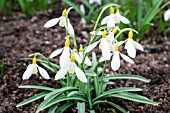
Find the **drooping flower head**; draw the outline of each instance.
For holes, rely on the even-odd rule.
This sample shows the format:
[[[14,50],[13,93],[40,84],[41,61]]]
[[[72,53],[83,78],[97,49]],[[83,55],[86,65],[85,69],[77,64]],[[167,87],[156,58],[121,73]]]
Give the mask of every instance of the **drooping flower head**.
[[[44,24],[44,27],[48,28],[52,27],[58,23],[59,21],[59,26],[64,27],[67,29],[67,24],[66,19],[67,11],[65,8],[62,13],[62,16],[61,17],[52,19],[48,21]],[[73,27],[71,24],[69,19],[67,19],[68,21],[68,33],[74,36],[75,35]]]
[[[169,10],[165,11],[164,16],[164,20],[167,21],[170,19],[170,9],[167,9]]]
[[[102,37],[99,41],[97,41],[90,45],[86,48],[85,53],[87,53],[91,51],[93,49],[99,44],[99,47],[102,51],[102,55],[105,61],[106,60],[110,60],[110,56],[111,56],[109,44],[106,37],[106,31],[105,30],[101,33],[103,34],[98,34],[103,36]]]
[[[46,79],[50,79],[50,78],[46,70],[39,66],[38,66],[36,62],[37,62],[36,57],[37,56],[35,56],[32,61],[32,64],[29,64],[26,70],[23,75],[22,79],[25,80],[30,78],[32,74],[37,74],[38,70],[39,70],[40,75],[42,76]]]
[[[99,4],[97,5],[101,5],[101,0],[89,0],[89,3],[92,4],[96,2],[97,3]]]
[[[65,62],[68,64],[63,67],[61,67],[61,68],[57,73],[55,77],[55,80],[58,80],[64,78],[67,73],[67,72],[71,74],[74,74],[75,73],[78,79],[83,82],[86,83],[87,83],[87,79],[84,73],[75,63],[75,62],[77,59],[74,55],[73,53],[70,58],[71,59],[65,59]],[[77,58],[79,59],[81,58]]]
[[[127,56],[119,52],[119,46],[117,43],[113,45],[114,50],[112,51],[114,51],[113,56],[111,63],[111,68],[115,71],[119,69],[120,67],[120,56],[127,62],[134,64],[133,60],[131,59]]]

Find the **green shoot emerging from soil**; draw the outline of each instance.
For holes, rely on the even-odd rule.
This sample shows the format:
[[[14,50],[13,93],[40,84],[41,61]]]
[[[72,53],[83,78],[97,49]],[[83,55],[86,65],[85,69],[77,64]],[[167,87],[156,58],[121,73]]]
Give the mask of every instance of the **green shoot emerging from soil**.
[[[28,79],[32,74],[36,74],[38,71],[46,79],[50,78],[46,70],[36,64],[39,63],[52,72],[56,73],[55,80],[59,82],[62,86],[62,88],[57,89],[49,87],[29,85],[19,86],[19,88],[27,88],[40,89],[44,91],[30,98],[25,100],[17,105],[17,107],[23,106],[36,100],[44,97],[44,100],[37,109],[36,113],[38,113],[47,108],[49,113],[60,113],[64,111],[71,106],[76,105],[79,113],[85,113],[85,110],[89,112],[91,113],[95,113],[96,110],[100,111],[99,104],[106,103],[112,106],[122,112],[127,113],[122,107],[111,101],[109,101],[109,98],[119,98],[147,104],[156,105],[158,104],[143,96],[136,94],[131,92],[142,91],[140,88],[128,87],[117,88],[106,90],[107,86],[114,83],[109,80],[122,79],[132,79],[137,80],[148,83],[150,80],[140,76],[136,75],[122,74],[116,75],[110,74],[106,74],[106,71],[108,63],[111,62],[111,66],[112,70],[117,71],[120,67],[120,57],[124,60],[129,63],[134,64],[134,62],[131,58],[136,58],[136,49],[143,51],[143,47],[138,43],[133,40],[133,33],[139,34],[135,29],[129,28],[120,29],[117,25],[121,22],[125,24],[131,23],[126,17],[122,16],[119,10],[119,5],[110,3],[104,6],[97,19],[92,32],[90,32],[91,36],[88,46],[81,45],[78,49],[76,39],[73,27],[68,17],[69,11],[73,8],[65,9],[62,13],[61,17],[50,20],[43,26],[49,28],[59,23],[59,26],[66,28],[66,34],[65,43],[63,47],[52,52],[49,58],[54,58],[60,54],[59,65],[57,65],[49,61],[43,54],[39,53],[35,53],[28,55],[33,58],[25,58],[28,60],[33,60],[33,63],[29,65],[26,71],[24,72],[23,79]],[[98,59],[94,51],[92,54],[92,59],[89,58],[89,52],[93,50],[97,45],[101,51],[100,59]],[[102,15],[109,7],[110,9],[110,14],[101,20],[101,25],[107,25],[97,28]],[[117,38],[125,32],[128,32],[128,36],[126,40],[122,41],[118,41]],[[120,48],[124,43],[125,45],[124,47],[127,52],[128,56],[119,52]],[[45,60],[39,60],[35,58],[38,56],[42,57]],[[71,42],[73,39],[73,49],[71,44]],[[85,109],[85,104],[88,107]],[[102,67],[99,65],[103,63]],[[115,14],[114,10],[117,10]],[[65,101],[65,104],[61,102]]]

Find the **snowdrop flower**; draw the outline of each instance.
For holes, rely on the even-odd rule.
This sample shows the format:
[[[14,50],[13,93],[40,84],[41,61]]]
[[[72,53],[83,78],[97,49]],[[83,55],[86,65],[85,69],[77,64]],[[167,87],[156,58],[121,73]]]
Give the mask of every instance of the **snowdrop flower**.
[[[170,19],[170,9],[168,9],[164,14],[164,20],[167,21]]]
[[[116,23],[124,22],[122,23],[126,24],[129,24],[130,22],[127,18],[123,17],[120,13],[118,8],[115,15],[114,12],[114,11],[113,7],[110,7],[110,15],[105,17],[101,22],[101,25],[107,24],[108,27],[114,27]]]
[[[136,56],[136,49],[143,51],[144,50],[142,46],[140,46],[142,45],[138,43],[133,40],[133,33],[131,30],[128,35],[128,39],[123,42],[126,42],[125,46],[125,50],[126,49],[128,54],[131,58],[135,58]]]
[[[52,58],[57,56],[61,53],[62,53],[60,57],[60,59],[59,64],[60,62],[60,67],[63,67],[68,64],[65,62],[65,59],[69,59],[70,57],[71,50],[69,46],[70,46],[70,40],[69,39],[70,38],[66,39],[65,43],[65,47],[64,47],[60,49],[58,49],[52,52],[50,56],[50,58]]]
[[[76,75],[80,81],[85,82],[83,83],[87,83],[87,79],[84,73],[75,63],[76,58],[75,58],[74,54],[72,54],[70,59],[65,59],[65,62],[68,64],[64,66],[66,67],[61,67],[61,68],[57,73],[55,77],[55,80],[60,80],[58,79],[64,78],[68,71],[71,75],[72,74],[76,73]]]
[[[29,64],[26,70],[23,75],[22,79],[24,80],[29,79],[32,74],[37,74],[38,70],[39,70],[40,75],[41,75],[46,79],[50,79],[50,78],[46,70],[36,64],[36,59],[34,56],[32,63],[33,64]]]
[[[84,5],[81,4],[80,7],[81,12],[84,14],[85,14],[85,10]],[[86,24],[86,20],[83,18],[81,18],[81,22],[84,24]]]
[[[61,17],[52,19],[45,23],[44,27],[48,28],[52,27],[58,23],[59,21],[59,26],[67,28],[65,27],[67,27],[66,22],[66,15],[67,11],[65,8],[62,13],[62,16]],[[69,18],[68,21],[68,33],[74,36],[75,35],[73,27],[71,24]]]
[[[114,36],[119,28],[117,27],[116,27],[112,30],[113,31],[109,33],[106,37],[108,41],[112,43],[114,41],[114,37],[116,36]]]
[[[92,66],[92,63],[88,57],[87,55],[85,58],[85,59],[84,63],[89,66]],[[84,57],[83,53],[83,49],[81,45],[79,49],[79,54],[82,60],[83,60]]]
[[[101,0],[89,0],[89,3],[92,4],[96,2],[97,3],[99,4],[97,5],[101,5]]]
[[[99,44],[99,47],[102,51],[102,55],[105,61],[106,60],[110,60],[111,53],[110,50],[109,44],[106,38],[106,31],[104,30],[102,34],[102,39],[98,40],[100,41],[95,42],[87,47],[85,51],[85,53],[87,53],[91,51],[93,49]]]
[[[120,67],[120,56],[127,62],[134,64],[133,60],[127,56],[119,52],[119,48],[118,44],[115,44],[114,47],[114,52],[113,57],[111,63],[111,68],[115,71],[119,69]]]

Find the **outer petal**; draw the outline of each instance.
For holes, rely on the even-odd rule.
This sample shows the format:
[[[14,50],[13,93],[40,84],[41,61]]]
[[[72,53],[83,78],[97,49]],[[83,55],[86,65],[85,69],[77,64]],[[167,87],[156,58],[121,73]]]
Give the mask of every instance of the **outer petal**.
[[[109,19],[109,16],[106,16],[106,18],[105,16],[101,22],[101,25],[103,25],[107,23]]]
[[[102,54],[105,60],[110,60],[110,58],[111,54],[110,49],[108,45],[106,40],[104,39],[102,39],[101,42],[103,42],[102,45]]]
[[[130,22],[128,19],[122,16],[119,16],[121,22],[123,22],[125,24],[129,24]]]
[[[78,63],[82,63],[82,60],[80,56],[75,52],[73,53],[75,57],[75,58]]]
[[[86,57],[84,62],[85,62],[86,65],[91,66],[92,66],[92,63],[88,57]]]
[[[119,41],[118,43],[118,47],[119,46],[126,42],[127,40],[123,41]]]
[[[68,33],[74,36],[75,36],[74,30],[73,27],[69,21],[68,24]]]
[[[48,21],[44,24],[44,27],[49,28],[55,25],[59,22],[60,18],[55,18],[53,19],[52,19]]]
[[[96,35],[102,35],[103,31],[99,31]],[[95,31],[93,31],[91,32],[89,33],[93,35],[95,34]]]
[[[58,49],[52,52],[50,56],[50,58],[52,58],[59,55],[63,50],[63,48],[59,49]]]
[[[112,15],[111,14],[107,23],[107,26],[110,27],[114,27],[115,26],[115,22],[113,18],[112,19]]]
[[[111,31],[111,33],[109,33],[106,37],[108,41],[112,42],[114,39],[114,35]]]
[[[168,9],[164,14],[164,20],[167,21],[170,19],[170,9]]]
[[[55,76],[55,80],[60,80],[58,79],[64,78],[64,77],[66,74],[68,70],[68,68],[61,68],[57,73]]]
[[[39,71],[40,74],[46,79],[50,79],[50,78],[46,70],[41,67],[37,65],[37,67]]]
[[[120,53],[121,57],[126,61],[130,63],[134,64],[133,60],[127,56],[125,55]]]
[[[79,80],[85,83],[87,83],[87,79],[83,71],[79,68],[79,66],[78,68],[74,62],[75,70],[76,74]]]
[[[85,8],[83,4],[81,4],[80,7],[81,12],[84,14],[85,14]]]
[[[100,41],[100,40],[96,42],[95,42],[87,47],[85,51],[85,53],[87,53],[91,51],[91,50],[95,48]]]
[[[111,62],[111,66],[114,71],[118,70],[120,66],[120,59],[119,52],[117,51],[115,51]]]
[[[67,47],[64,47],[64,49],[60,57],[60,61],[58,62],[60,62],[60,66],[61,68],[65,68],[67,65],[68,67],[68,65],[70,62],[70,50],[69,49],[71,48]]]
[[[29,79],[32,74],[33,69],[34,65],[33,64],[29,64],[26,70],[23,75],[22,79],[24,80]]]
[[[142,51],[144,51],[143,47],[141,46],[142,45],[136,42],[134,40],[133,43],[136,49],[138,49]]]
[[[136,56],[136,51],[135,46],[134,46],[132,41],[134,41],[132,39],[128,39],[128,40],[125,46],[125,50],[126,48],[127,50],[128,55],[132,58],[135,58]]]
[[[89,3],[92,4],[94,3],[94,0],[89,0]]]
[[[101,0],[96,0],[96,2],[99,4],[97,5],[101,5]]]
[[[83,52],[79,52],[79,54],[81,58],[82,60],[83,58]]]

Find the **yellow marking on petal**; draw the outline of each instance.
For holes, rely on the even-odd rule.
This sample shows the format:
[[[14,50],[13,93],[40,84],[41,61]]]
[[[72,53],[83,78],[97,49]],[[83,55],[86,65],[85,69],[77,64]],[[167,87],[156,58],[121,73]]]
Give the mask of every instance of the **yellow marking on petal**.
[[[36,64],[36,56],[35,56],[32,61],[32,64]]]
[[[129,39],[132,39],[133,38],[133,34],[132,30],[130,30],[128,36]]]
[[[114,14],[114,10],[113,7],[110,7],[110,14]]]
[[[73,74],[75,72],[73,71],[75,70],[71,69],[70,68],[69,73]]]
[[[64,23],[61,23],[60,21],[59,26],[64,27]]]
[[[72,53],[70,60],[71,62],[75,62],[75,57]]]
[[[116,50],[114,51],[119,51],[119,47],[118,44],[116,44],[114,49]]]
[[[62,13],[62,16],[65,17],[66,17],[66,14],[67,10],[65,8]]]
[[[37,72],[37,69],[33,69],[32,74],[37,74],[38,70]]]
[[[82,46],[80,46],[79,51],[79,52],[83,52],[83,50]]]
[[[99,48],[100,49],[102,49],[102,45],[100,43]]]
[[[106,38],[106,31],[104,30],[102,34],[102,38]]]
[[[70,41],[68,37],[65,42],[65,47],[69,47],[70,45]]]
[[[115,27],[112,32],[114,34],[117,32],[118,28],[119,27]]]
[[[120,12],[119,7],[116,11],[116,12]]]

